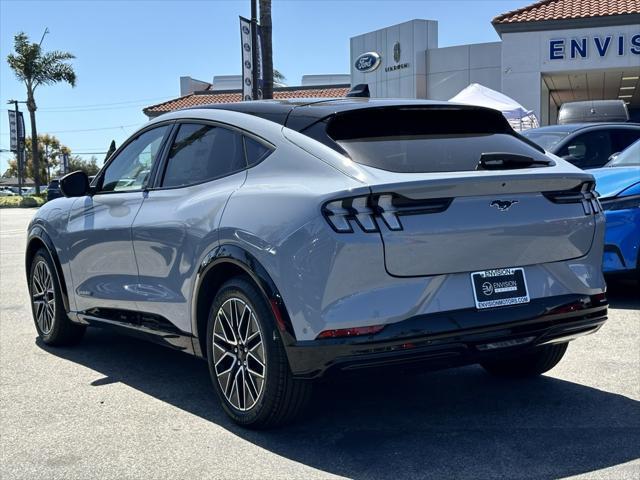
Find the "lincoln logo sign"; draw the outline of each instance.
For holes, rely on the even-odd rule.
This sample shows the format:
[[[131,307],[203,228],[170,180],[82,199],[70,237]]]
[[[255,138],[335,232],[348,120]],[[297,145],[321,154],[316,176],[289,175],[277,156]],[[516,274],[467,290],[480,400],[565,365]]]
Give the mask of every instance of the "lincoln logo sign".
[[[359,56],[356,60],[354,65],[357,70],[364,73],[371,72],[375,70],[380,66],[381,60],[380,55],[376,52],[368,52]]]
[[[549,60],[558,60],[582,58],[587,58],[594,56],[605,58],[608,54],[622,56],[630,53],[634,55],[640,55],[640,33],[629,37],[622,35],[613,36],[609,35],[603,37],[599,36],[574,38],[569,40],[563,39],[555,39],[549,41]]]

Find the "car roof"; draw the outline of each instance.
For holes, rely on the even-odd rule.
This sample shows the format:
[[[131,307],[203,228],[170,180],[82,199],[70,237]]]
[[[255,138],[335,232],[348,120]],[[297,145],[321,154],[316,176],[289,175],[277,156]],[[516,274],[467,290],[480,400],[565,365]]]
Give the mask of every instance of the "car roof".
[[[409,107],[432,106],[441,107],[453,106],[476,109],[484,109],[484,107],[478,107],[441,101],[408,99],[375,99],[359,97],[342,97],[338,98],[298,98],[274,100],[264,100],[234,103],[214,104],[203,105],[186,109],[184,111],[197,109],[202,110],[212,109],[227,110],[250,114],[284,125],[295,130],[300,131],[322,119],[340,112],[369,108],[400,107],[404,106]]]
[[[537,132],[564,133],[568,134],[582,129],[591,128],[595,129],[617,127],[633,127],[640,128],[640,124],[631,122],[585,122],[581,123],[568,124],[556,125],[552,125],[535,128],[528,131],[532,133]]]

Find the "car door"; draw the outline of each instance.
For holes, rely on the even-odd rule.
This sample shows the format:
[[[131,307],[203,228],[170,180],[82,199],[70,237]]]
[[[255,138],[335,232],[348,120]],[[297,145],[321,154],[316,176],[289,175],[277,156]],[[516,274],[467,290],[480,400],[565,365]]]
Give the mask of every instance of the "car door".
[[[95,182],[95,193],[79,198],[74,204],[70,213],[65,242],[69,249],[70,267],[77,310],[82,311],[98,308],[109,308],[131,310],[136,310],[138,274],[132,243],[131,227],[142,203],[144,190],[172,125],[163,125],[145,130],[129,140],[125,146],[112,157]]]
[[[584,169],[588,169],[602,167],[607,161],[612,152],[610,135],[608,129],[595,129],[582,133],[578,134],[566,141],[565,145],[556,154],[578,167]]]
[[[246,165],[243,136],[238,130],[214,124],[191,121],[178,124],[164,164],[158,174],[155,188],[148,190],[139,213],[133,222],[133,241],[140,277],[139,292],[142,298],[139,310],[162,316],[183,331],[189,332],[191,328],[190,302],[193,282],[201,260],[206,253],[216,246],[218,239],[218,226],[226,203],[232,193],[242,185],[246,177]]]

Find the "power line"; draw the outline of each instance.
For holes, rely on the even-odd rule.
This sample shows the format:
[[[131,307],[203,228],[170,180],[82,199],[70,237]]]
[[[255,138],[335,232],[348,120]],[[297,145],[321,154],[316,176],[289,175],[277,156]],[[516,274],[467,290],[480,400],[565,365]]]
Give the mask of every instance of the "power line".
[[[63,106],[39,108],[37,112],[46,113],[58,113],[65,112],[69,113],[90,111],[111,110],[130,108],[135,108],[143,106],[148,106],[149,102],[156,102],[159,100],[169,100],[176,97],[174,96],[165,96],[146,99],[142,99],[127,101],[98,104],[76,105]],[[1,110],[7,110],[5,107]]]
[[[86,129],[76,129],[66,130],[50,131],[42,132],[42,134],[63,133],[70,133],[83,132],[96,131],[107,130],[122,129],[131,127],[140,126],[140,122],[135,124],[123,125],[117,126]],[[9,135],[9,132],[3,132],[2,135]]]

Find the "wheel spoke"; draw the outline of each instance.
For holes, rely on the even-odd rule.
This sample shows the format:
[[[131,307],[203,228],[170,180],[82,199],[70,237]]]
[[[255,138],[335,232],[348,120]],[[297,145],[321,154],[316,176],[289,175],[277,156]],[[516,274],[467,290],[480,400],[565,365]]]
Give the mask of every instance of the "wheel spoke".
[[[233,320],[228,317],[225,311],[223,306],[218,313],[221,321],[220,324],[225,338],[228,342],[232,344],[236,344],[237,342],[233,326]],[[232,340],[230,336],[234,338]],[[232,314],[230,313],[230,314],[232,318]]]

